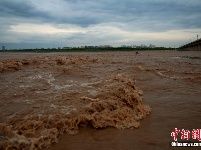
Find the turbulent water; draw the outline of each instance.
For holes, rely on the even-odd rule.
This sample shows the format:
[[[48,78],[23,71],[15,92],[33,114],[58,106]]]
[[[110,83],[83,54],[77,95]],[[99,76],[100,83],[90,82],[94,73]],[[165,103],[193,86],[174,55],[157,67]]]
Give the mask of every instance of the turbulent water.
[[[200,128],[201,120],[201,52],[154,51],[152,52],[144,51],[137,54],[134,52],[116,52],[94,53],[53,53],[45,54],[23,53],[0,53],[0,143],[0,149],[65,149],[166,149],[170,149],[170,143],[174,140],[170,135],[174,128],[185,129],[191,130]]]

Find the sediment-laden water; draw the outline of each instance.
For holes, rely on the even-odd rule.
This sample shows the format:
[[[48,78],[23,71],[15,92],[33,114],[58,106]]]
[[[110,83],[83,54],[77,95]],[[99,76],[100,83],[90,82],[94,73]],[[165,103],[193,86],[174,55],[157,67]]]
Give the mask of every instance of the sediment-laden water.
[[[23,53],[1,53],[0,60],[0,143],[1,149],[42,149],[46,148],[51,149],[170,149],[170,143],[174,140],[170,135],[174,128],[185,129],[191,130],[200,128],[201,119],[201,65],[200,52],[155,51],[152,52],[144,51],[137,54],[134,52],[116,52],[94,53],[53,53],[45,54]]]

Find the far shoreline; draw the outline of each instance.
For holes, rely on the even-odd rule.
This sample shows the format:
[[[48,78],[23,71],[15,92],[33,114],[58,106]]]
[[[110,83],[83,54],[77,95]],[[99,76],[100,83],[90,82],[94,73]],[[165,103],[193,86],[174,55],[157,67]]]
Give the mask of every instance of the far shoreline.
[[[171,48],[160,47],[152,48],[140,48],[142,49],[136,48],[123,48],[119,47],[115,48],[111,47],[113,48],[72,48],[68,49],[54,48],[49,49],[51,48],[44,49],[46,48],[32,49],[18,49],[4,50],[0,50],[1,54],[3,52],[26,52],[31,53],[29,52],[40,53],[44,53],[61,52],[118,52],[135,51],[133,52],[140,51],[162,51],[166,50],[165,51],[169,50],[174,51],[179,49]]]

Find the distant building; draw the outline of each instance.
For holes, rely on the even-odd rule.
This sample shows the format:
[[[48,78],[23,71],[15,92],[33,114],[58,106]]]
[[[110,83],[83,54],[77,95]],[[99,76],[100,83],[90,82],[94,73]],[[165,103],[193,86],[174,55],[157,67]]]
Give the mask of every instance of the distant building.
[[[130,46],[133,48],[137,48],[137,46],[135,45]]]
[[[3,47],[2,45],[2,50],[6,50],[4,45]]]
[[[95,48],[95,46],[85,46],[85,48],[91,49]]]
[[[155,48],[155,45],[151,44],[150,43],[149,48]]]
[[[128,46],[124,45],[121,45],[122,48],[126,48]]]
[[[72,49],[72,47],[64,47],[61,49]]]
[[[147,46],[143,44],[141,44],[141,48],[147,48]]]
[[[99,45],[99,48],[110,48],[112,46],[108,45]]]

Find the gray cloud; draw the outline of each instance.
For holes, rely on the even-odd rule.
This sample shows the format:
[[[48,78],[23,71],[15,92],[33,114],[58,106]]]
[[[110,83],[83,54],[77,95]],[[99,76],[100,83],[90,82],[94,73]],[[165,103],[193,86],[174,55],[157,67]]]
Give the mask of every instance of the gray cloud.
[[[44,13],[40,11],[36,10],[30,1],[22,0],[15,0],[17,1],[11,0],[1,0],[0,2],[0,6],[1,18],[2,16],[11,18],[14,17],[31,18],[43,17],[44,18],[48,16]]]
[[[83,27],[87,27],[87,26],[101,23],[116,22],[127,22],[132,24],[132,22],[144,22],[144,24],[151,23],[154,30],[159,29],[158,24],[162,21],[165,27],[165,23],[169,25],[170,23],[177,28],[178,27],[184,27],[188,28],[195,27],[199,27],[201,26],[200,22],[201,14],[200,7],[201,9],[201,2],[194,0],[190,2],[196,1],[196,5],[187,5],[185,0],[179,3],[172,0],[166,1],[160,1],[156,0],[152,1],[144,0],[109,0],[111,1],[103,0],[94,1],[92,0],[61,0],[56,3],[57,7],[51,6],[53,8],[41,9],[40,6],[40,2],[38,5],[38,9],[31,1],[23,0],[13,1],[15,0],[0,0],[0,8],[1,16],[5,16],[10,18],[15,17],[38,19],[38,21],[44,22],[57,23],[63,23],[74,24]],[[167,29],[170,27],[167,25]],[[139,25],[142,27],[142,24]],[[144,27],[147,29],[147,26]],[[163,29],[164,27],[160,27]],[[152,30],[152,28],[149,29]]]
[[[4,39],[8,39],[9,35],[14,37],[22,41],[27,42],[26,39],[32,42],[34,38],[43,39],[49,37],[42,35],[32,35],[23,33],[14,33],[10,31],[12,25],[15,25],[23,23],[50,24],[58,28],[63,29],[69,28],[68,25],[72,25],[89,30],[90,27],[103,24],[115,27],[127,32],[162,32],[171,30],[192,29],[201,29],[201,0],[170,0],[166,1],[156,0],[98,0],[56,0],[58,1],[50,0],[0,0],[0,40]],[[85,33],[76,33],[69,35],[60,34],[58,37],[76,43],[76,40],[80,40],[80,44],[92,40],[96,43],[109,41],[110,39],[117,40],[122,38],[114,34],[109,34],[109,30],[107,34],[102,35],[102,32],[88,31]],[[0,42],[7,41],[5,40]]]

